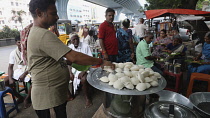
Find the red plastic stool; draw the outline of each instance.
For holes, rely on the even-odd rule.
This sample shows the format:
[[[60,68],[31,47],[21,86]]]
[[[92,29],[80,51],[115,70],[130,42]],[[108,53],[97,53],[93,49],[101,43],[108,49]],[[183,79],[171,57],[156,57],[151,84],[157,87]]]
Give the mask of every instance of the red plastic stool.
[[[210,75],[201,73],[192,73],[190,79],[189,85],[187,91],[187,95],[186,95],[188,98],[191,93],[192,95],[192,90],[194,82],[194,80],[196,80],[207,81],[208,83],[208,92],[210,92]]]
[[[166,75],[172,76],[175,77],[176,81],[175,86],[175,88],[165,88],[165,90],[171,90],[169,91],[179,92],[181,84],[182,76],[183,73],[181,72],[177,74],[171,73],[173,72],[164,71],[163,74]]]

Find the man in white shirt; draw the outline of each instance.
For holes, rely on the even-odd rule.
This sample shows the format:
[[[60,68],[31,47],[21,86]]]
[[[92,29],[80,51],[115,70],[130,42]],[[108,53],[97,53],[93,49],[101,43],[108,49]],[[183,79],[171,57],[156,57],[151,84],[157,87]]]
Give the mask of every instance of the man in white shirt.
[[[74,92],[76,91],[81,81],[83,91],[84,91],[85,98],[86,100],[86,104],[85,106],[86,108],[91,106],[92,104],[92,102],[90,98],[90,89],[89,91],[90,86],[86,79],[87,77],[88,72],[86,71],[79,71],[74,68],[72,68],[72,73],[70,73],[71,78],[73,75],[74,77],[73,84],[74,88]],[[92,53],[89,46],[85,43],[78,41],[80,40],[78,35],[75,33],[71,33],[73,34],[70,34],[71,43],[68,47],[75,51],[80,52],[84,54],[86,54],[90,56],[92,56]],[[72,74],[75,73],[74,75]]]
[[[144,25],[143,22],[144,24],[144,19],[142,18],[140,18],[140,23],[136,25],[136,27],[134,29],[134,35],[137,36],[135,37],[139,39],[140,42],[144,37],[145,35],[145,31],[148,29],[147,26]]]
[[[17,36],[15,39],[17,47],[17,48],[10,53],[9,60],[8,73],[8,77],[7,77],[3,80],[5,80],[5,85],[8,86],[13,89],[15,96],[18,98],[17,101],[19,103],[23,102],[24,98],[16,91],[16,88],[15,81],[20,81],[29,82],[30,80],[30,75],[29,75],[27,70],[27,66],[23,64],[23,61],[21,57],[21,49],[20,40],[20,36]],[[17,69],[14,70],[14,65],[17,65]]]

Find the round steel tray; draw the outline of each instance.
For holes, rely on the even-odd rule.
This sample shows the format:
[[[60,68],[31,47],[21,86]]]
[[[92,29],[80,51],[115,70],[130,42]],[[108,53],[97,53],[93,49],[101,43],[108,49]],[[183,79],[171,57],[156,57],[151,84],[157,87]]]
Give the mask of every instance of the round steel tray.
[[[131,90],[124,88],[120,90],[113,88],[113,86],[108,85],[108,83],[101,82],[99,79],[100,78],[103,76],[108,76],[109,73],[108,73],[101,69],[103,68],[96,68],[98,69],[91,70],[87,77],[87,81],[90,82],[88,83],[97,89],[101,90],[102,91],[114,94],[123,95],[145,95],[149,94],[156,93],[162,90],[166,87],[166,81],[162,76],[162,78],[158,80],[159,85],[156,87],[152,87],[144,91],[139,91],[135,89],[133,90]]]

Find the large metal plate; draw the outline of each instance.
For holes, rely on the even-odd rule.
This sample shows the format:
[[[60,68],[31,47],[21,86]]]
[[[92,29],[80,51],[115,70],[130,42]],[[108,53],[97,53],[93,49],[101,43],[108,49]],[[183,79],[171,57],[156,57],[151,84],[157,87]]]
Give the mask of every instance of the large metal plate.
[[[100,78],[103,76],[108,76],[109,73],[108,73],[104,71],[100,68],[98,68],[94,70],[91,70],[87,77],[87,81],[90,82],[88,83],[97,89],[101,90],[102,91],[114,94],[123,95],[145,95],[149,94],[156,93],[162,90],[166,87],[166,81],[163,77],[158,81],[159,85],[160,86],[154,87],[152,87],[144,91],[139,91],[135,89],[133,90],[131,90],[124,88],[120,90],[116,89],[112,86],[108,85],[108,83],[101,82],[99,79]]]
[[[178,103],[186,106],[192,109],[193,109],[193,105],[190,101],[189,99],[182,95],[178,93],[166,90],[161,90],[161,91],[157,93],[155,93],[159,95],[159,101],[168,101]]]

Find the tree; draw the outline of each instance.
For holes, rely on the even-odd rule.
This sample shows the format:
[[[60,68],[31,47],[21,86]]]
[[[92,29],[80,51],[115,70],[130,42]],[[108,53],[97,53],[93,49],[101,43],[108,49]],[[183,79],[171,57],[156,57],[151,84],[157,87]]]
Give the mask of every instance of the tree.
[[[22,20],[23,21],[22,15],[25,14],[26,14],[26,12],[22,10],[18,11],[12,10],[12,15],[13,13],[12,20],[13,20],[17,21],[15,20],[20,21],[18,22],[22,25],[21,26],[23,30]]]
[[[196,9],[197,2],[199,5],[205,0],[145,0],[147,1],[149,5],[148,4],[147,10],[158,9],[172,9],[170,8],[174,9],[176,8],[189,9]],[[197,21],[191,21],[189,22],[198,33],[198,34],[201,39],[203,39],[203,36],[204,38],[206,32],[210,30],[209,29],[204,21],[200,21],[201,20]]]

